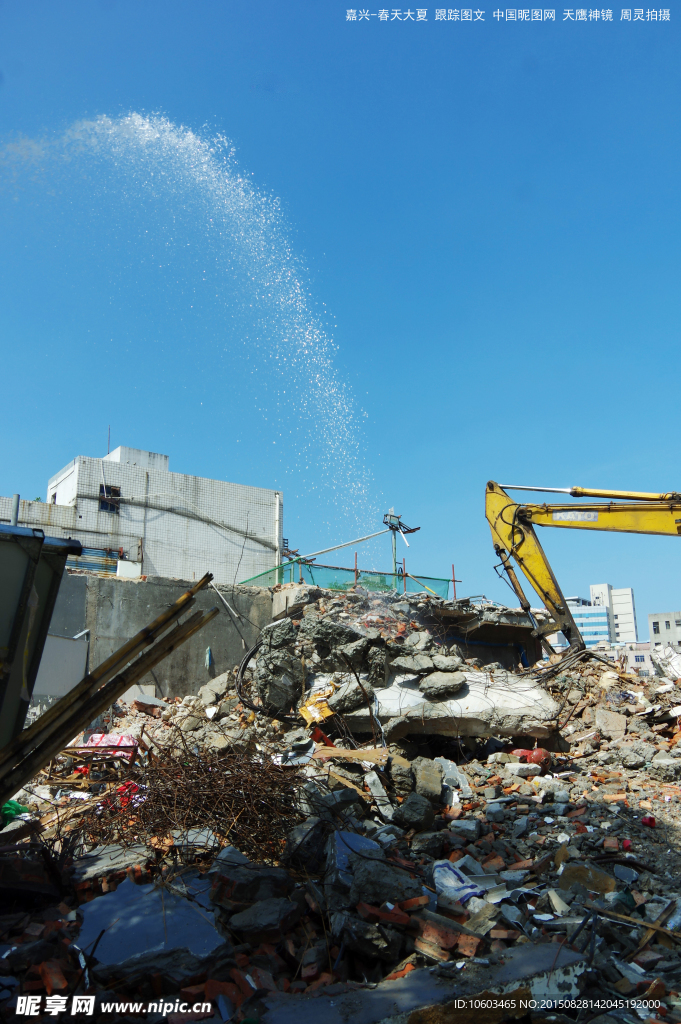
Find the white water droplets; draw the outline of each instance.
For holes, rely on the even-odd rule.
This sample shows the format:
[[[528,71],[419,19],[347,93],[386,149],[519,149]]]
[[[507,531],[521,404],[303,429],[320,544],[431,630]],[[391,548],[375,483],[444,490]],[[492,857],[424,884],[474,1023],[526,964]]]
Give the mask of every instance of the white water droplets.
[[[334,345],[320,316],[311,308],[306,272],[291,246],[278,198],[260,191],[237,165],[233,146],[225,137],[195,132],[158,115],[132,114],[80,121],[56,138],[15,141],[0,153],[0,171],[5,181],[38,180],[69,200],[93,224],[107,208],[109,246],[107,271],[118,290],[118,303],[124,302],[131,285],[114,266],[124,252],[127,263],[143,269],[147,291],[153,286],[153,302],[163,295],[163,308],[190,350],[208,362],[207,378],[228,388],[237,421],[262,416],[270,458],[278,454],[286,488],[300,495],[300,520],[306,521],[304,496],[317,491],[315,515],[329,523],[327,535],[340,541],[347,529],[369,532],[379,520],[371,479],[364,460],[360,419],[350,388],[334,368]]]

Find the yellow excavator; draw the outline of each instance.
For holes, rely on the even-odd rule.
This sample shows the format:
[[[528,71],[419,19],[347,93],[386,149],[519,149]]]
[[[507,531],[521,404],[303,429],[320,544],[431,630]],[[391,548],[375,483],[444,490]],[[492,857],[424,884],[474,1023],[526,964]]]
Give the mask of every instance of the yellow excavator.
[[[550,654],[554,653],[547,636],[561,631],[573,652],[585,651],[585,644],[535,532],[534,525],[572,529],[680,536],[681,532],[681,494],[675,492],[663,493],[630,492],[582,488],[548,488],[500,484],[489,480],[486,490],[486,517],[490,526],[495,552],[522,607],[535,624],[534,635],[541,639],[544,649]],[[567,504],[521,504],[511,498],[506,490],[564,494],[581,499],[609,499],[605,501],[583,501]],[[530,604],[521,587],[514,566],[514,562],[534,589],[552,617],[552,622],[540,626],[532,616]]]

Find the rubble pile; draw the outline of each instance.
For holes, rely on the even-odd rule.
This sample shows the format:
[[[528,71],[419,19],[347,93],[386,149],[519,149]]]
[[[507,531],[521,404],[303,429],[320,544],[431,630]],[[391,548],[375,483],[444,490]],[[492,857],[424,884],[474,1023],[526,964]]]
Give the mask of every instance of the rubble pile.
[[[119,705],[115,734],[85,736],[14,800],[25,808],[3,829],[0,881],[8,910],[0,920],[0,1006],[8,1019],[23,994],[94,994],[99,1017],[106,999],[204,1001],[211,1007],[188,1019],[280,1021],[315,998],[315,1017],[346,1019],[353,1013],[375,1021],[407,1010],[421,1024],[423,1006],[448,1006],[461,995],[528,993],[535,997],[600,1000],[612,1019],[681,1021],[681,867],[678,836],[681,789],[681,710],[675,678],[632,676],[597,658],[568,654],[524,669],[514,648],[514,670],[466,657],[424,594],[378,598],[355,589],[341,595],[308,589],[287,606],[291,613],[264,630],[258,650],[237,670],[217,677],[184,700]],[[141,908],[160,898],[167,920],[150,908],[146,946],[138,939]],[[464,714],[479,692],[488,701],[487,713]],[[588,1020],[575,1002],[560,1020]]]

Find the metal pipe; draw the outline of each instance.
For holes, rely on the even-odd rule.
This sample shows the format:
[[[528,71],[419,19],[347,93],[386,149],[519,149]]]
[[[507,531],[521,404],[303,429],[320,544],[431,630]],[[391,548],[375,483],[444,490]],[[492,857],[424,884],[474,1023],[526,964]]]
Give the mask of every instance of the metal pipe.
[[[229,611],[231,615],[235,618],[241,619],[241,617],[238,613],[234,611],[221,593],[216,586],[212,579],[210,584]]]
[[[281,532],[280,509],[280,497],[279,492],[275,492],[275,501],[276,505],[275,516],[275,566],[279,566],[281,562]],[[277,574],[277,583],[283,582],[279,574]]]
[[[16,527],[18,523],[20,496],[18,493],[13,494],[11,510],[10,522],[10,526]]]
[[[348,546],[368,540],[391,531],[385,529],[369,535],[352,540],[347,542],[314,552],[305,556],[301,556],[303,561],[320,555],[329,552]]]
[[[517,485],[512,485],[500,484],[499,486],[505,489],[539,492],[546,493],[560,493],[571,494],[574,488],[561,488],[541,487]]]

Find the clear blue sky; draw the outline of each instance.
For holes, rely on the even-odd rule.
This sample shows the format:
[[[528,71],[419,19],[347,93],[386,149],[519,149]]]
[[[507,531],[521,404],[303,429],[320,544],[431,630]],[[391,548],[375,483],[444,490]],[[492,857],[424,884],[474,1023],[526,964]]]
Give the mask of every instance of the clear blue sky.
[[[446,577],[454,560],[463,592],[508,598],[492,570],[494,558],[482,509],[485,481],[663,490],[680,489],[676,412],[679,408],[679,9],[665,22],[599,20],[539,22],[495,20],[490,7],[481,22],[437,21],[432,6],[425,21],[346,21],[346,6],[333,2],[61,0],[4,0],[0,5],[0,141],[2,145],[0,288],[3,388],[0,494],[45,495],[47,478],[77,454],[104,455],[108,423],[115,444],[166,452],[177,471],[285,489],[285,536],[307,551],[351,536],[357,522],[373,527],[365,508],[395,506],[408,524],[422,527],[406,557],[412,570]],[[226,178],[249,178],[254,211],[246,227],[261,274],[268,237],[292,251],[309,318],[337,347],[318,387],[332,389],[326,404],[309,400],[311,364],[286,361],[286,330],[235,240],[223,237],[177,169],[178,127],[166,177],[163,146],[136,168],[134,158],[82,159],[59,141],[75,122],[107,116],[114,125],[130,112],[162,116],[207,141],[223,134],[236,148]],[[565,592],[586,595],[592,581],[635,587],[640,634],[646,638],[648,611],[681,608],[681,544],[669,539],[544,531],[541,536]],[[346,453],[357,443],[369,477],[366,502],[354,520],[335,460],[358,467]],[[37,163],[13,157],[47,141],[53,146]],[[338,393],[346,410],[330,427],[321,421]],[[329,437],[350,417],[350,434],[335,452]],[[366,557],[387,568],[388,542]],[[232,191],[230,225],[239,220]]]

